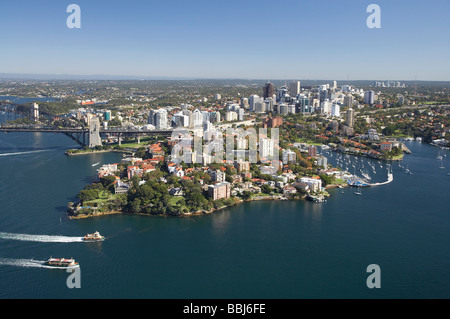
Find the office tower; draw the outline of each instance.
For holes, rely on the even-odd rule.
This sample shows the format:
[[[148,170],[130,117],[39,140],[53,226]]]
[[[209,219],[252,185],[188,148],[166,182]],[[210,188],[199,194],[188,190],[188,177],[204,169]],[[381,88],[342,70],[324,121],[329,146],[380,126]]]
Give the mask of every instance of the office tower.
[[[262,138],[259,142],[259,156],[263,158],[270,157],[268,156],[273,156],[274,152],[274,141],[273,139],[269,139]]]
[[[290,96],[295,97],[299,94],[301,90],[300,81],[292,81],[289,86],[289,90]]]
[[[155,115],[155,128],[158,129],[168,129],[168,117],[167,110],[163,109],[159,109],[157,113]]]
[[[308,148],[308,157],[315,157],[316,155],[316,147],[313,145],[309,145]]]
[[[190,121],[190,125],[191,124],[193,128],[198,128],[202,126],[203,120],[203,116],[202,112],[198,109],[195,109],[192,113],[192,121]]]
[[[351,90],[351,86],[349,85],[343,85],[342,88],[342,92],[346,93],[344,92],[350,92]]]
[[[335,91],[337,87],[337,81],[333,81],[333,86],[332,87]]]
[[[284,115],[288,114],[288,105],[283,103],[284,104],[279,104],[278,107],[278,114],[280,114]]]
[[[238,111],[238,119],[239,121],[243,121],[244,119],[244,109],[242,108],[241,107]]]
[[[306,96],[301,96],[299,100],[300,104],[300,111],[301,113],[305,113],[309,111],[309,98]]]
[[[319,98],[320,102],[322,102],[328,99],[328,93],[327,89],[320,89],[319,92]]]
[[[283,164],[287,164],[292,162],[295,163],[296,161],[296,153],[289,149],[285,150],[283,150],[282,155],[282,160]]]
[[[264,100],[266,98],[272,97],[274,92],[274,85],[271,83],[269,82],[264,86],[263,91],[263,96]]]
[[[210,122],[210,112],[206,111],[202,111],[202,123],[209,122]]]
[[[249,105],[250,111],[255,111],[256,105],[257,102],[261,102],[263,99],[257,95],[251,95],[249,98]]]
[[[104,119],[107,121],[111,120],[111,111],[105,111],[104,114]]]
[[[375,92],[373,91],[368,91],[364,93],[364,103],[367,104],[374,104]]]
[[[296,105],[294,104],[289,104],[288,107],[288,113],[290,113],[295,114],[296,112]]]
[[[181,112],[178,112],[172,116],[172,122],[174,127],[188,127],[189,125],[189,116],[185,115]]]
[[[244,97],[242,99],[241,97],[240,103],[240,107],[245,108],[243,109],[248,109],[249,107],[249,99]]]
[[[154,125],[156,129],[168,129],[169,127],[168,118],[168,114],[166,109],[159,109],[155,110],[151,110],[149,114],[148,120],[148,124]]]
[[[327,100],[324,101],[320,103],[321,113],[326,114],[331,114],[331,102]]]
[[[349,108],[346,113],[346,123],[349,127],[353,127],[354,121],[354,110],[351,108]]]
[[[288,91],[287,87],[284,86],[282,87],[281,88],[277,90],[277,94],[276,99],[277,102],[283,99],[287,94],[288,97]]]
[[[331,115],[336,117],[340,117],[340,105],[335,103],[333,103],[331,107]]]
[[[350,94],[349,94],[344,97],[344,106],[350,108],[353,106],[353,96]]]
[[[219,112],[217,111],[215,111],[210,113],[210,122],[213,123],[217,123],[221,121],[221,116]]]
[[[266,104],[263,102],[258,101],[257,103],[256,101],[254,108],[254,112],[259,113],[265,113],[266,111]]]

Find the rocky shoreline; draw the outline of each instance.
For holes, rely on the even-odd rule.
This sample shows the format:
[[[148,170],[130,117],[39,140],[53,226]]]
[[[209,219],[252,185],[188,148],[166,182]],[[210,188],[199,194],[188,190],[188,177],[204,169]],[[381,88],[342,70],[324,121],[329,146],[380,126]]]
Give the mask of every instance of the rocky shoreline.
[[[306,200],[307,195],[303,195],[300,197],[292,198],[288,198],[283,196],[277,195],[272,195],[268,196],[256,196],[250,199],[244,200],[240,199],[236,201],[234,205],[227,206],[223,206],[218,208],[213,208],[209,210],[201,210],[193,212],[176,215],[157,214],[155,215],[150,214],[134,213],[129,213],[121,211],[112,211],[97,213],[90,214],[86,215],[84,214],[74,215],[69,213],[67,218],[76,220],[79,219],[92,218],[111,215],[119,214],[123,214],[143,216],[164,217],[172,217],[179,218],[212,214],[212,213],[228,208],[233,207],[242,203],[247,202],[266,200],[281,201]],[[328,185],[324,188],[327,189],[342,187],[348,187],[348,185],[337,185],[333,184],[332,185]]]

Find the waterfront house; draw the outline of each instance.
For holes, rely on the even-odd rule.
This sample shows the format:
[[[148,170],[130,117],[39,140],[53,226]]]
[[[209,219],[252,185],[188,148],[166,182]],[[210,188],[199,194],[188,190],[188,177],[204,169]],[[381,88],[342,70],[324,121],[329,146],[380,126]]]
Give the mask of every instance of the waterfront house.
[[[127,193],[130,186],[128,183],[125,183],[120,180],[118,180],[117,183],[114,184],[115,192],[115,194]]]
[[[228,182],[220,182],[222,183],[218,183],[211,185],[208,186],[208,196],[214,200],[220,199],[223,198],[229,198],[231,195],[231,184]]]
[[[297,193],[297,191],[295,187],[291,185],[287,185],[283,187],[283,193],[285,196],[292,195],[296,193]]]
[[[382,151],[391,151],[392,147],[392,144],[389,142],[383,142],[379,144],[381,152]]]
[[[319,179],[306,177],[302,177],[299,181],[308,185],[310,192],[314,193],[319,192],[320,192],[322,187],[322,183],[320,177]]]

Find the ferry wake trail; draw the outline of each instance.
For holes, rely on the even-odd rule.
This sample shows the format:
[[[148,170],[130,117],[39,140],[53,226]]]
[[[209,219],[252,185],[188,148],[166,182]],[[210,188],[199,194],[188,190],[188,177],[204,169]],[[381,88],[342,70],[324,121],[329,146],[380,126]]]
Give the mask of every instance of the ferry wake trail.
[[[45,261],[41,261],[32,259],[24,259],[4,258],[0,258],[0,265],[14,266],[23,267],[45,268],[49,266],[45,266]]]
[[[81,242],[83,241],[83,237],[62,236],[58,235],[43,235],[23,234],[0,232],[0,239],[18,240],[22,241],[45,242],[63,242],[67,243],[72,242]]]
[[[33,151],[16,152],[10,153],[0,153],[0,156],[12,156],[23,155],[37,153],[48,151],[50,150],[35,150]]]
[[[69,267],[60,267],[50,266],[45,264],[46,261],[37,260],[31,259],[24,259],[4,258],[0,258],[0,265],[8,266],[12,266],[30,268],[41,268],[56,269],[54,268],[61,269],[66,269]],[[76,267],[74,266],[75,267],[70,267],[72,268]]]

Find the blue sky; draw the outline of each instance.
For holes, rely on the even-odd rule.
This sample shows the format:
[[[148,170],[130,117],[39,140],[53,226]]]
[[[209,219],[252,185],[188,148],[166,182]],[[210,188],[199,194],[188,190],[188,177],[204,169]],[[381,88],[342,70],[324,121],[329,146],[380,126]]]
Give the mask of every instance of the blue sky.
[[[419,1],[411,0],[360,1],[356,0],[324,1],[302,0],[269,1],[263,0],[201,0],[127,1],[65,0],[17,1],[0,2],[0,73],[90,74],[185,77],[275,79],[346,79],[413,80],[417,76],[417,80],[450,80],[450,0]],[[367,6],[373,2],[381,7],[381,29],[369,29],[366,24]],[[70,29],[66,27],[67,7],[72,2],[81,7],[81,29]]]

